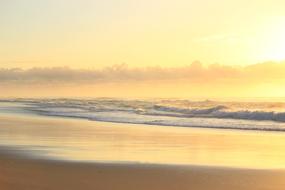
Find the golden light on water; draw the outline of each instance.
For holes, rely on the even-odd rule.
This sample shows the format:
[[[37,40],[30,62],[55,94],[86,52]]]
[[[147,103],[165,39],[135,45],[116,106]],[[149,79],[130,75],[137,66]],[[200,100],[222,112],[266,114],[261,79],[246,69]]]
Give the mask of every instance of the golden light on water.
[[[103,123],[91,121],[52,119],[46,118],[2,116],[1,120],[5,122],[6,126],[9,126],[9,130],[1,129],[0,135],[2,144],[8,144],[14,147],[21,146],[33,153],[58,159],[115,162],[129,162],[172,164],[180,164],[221,166],[253,168],[285,168],[285,155],[284,150],[285,142],[283,133],[247,131],[238,131],[209,129],[168,127],[160,127],[137,125],[107,123]],[[38,147],[41,147],[41,153],[38,152]]]

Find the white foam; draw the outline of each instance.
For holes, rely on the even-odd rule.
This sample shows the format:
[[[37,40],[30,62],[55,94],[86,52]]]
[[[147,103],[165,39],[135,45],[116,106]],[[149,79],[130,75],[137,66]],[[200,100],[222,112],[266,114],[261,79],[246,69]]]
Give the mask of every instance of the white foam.
[[[51,116],[72,117],[92,120],[113,122],[128,123],[156,125],[178,126],[185,127],[199,127],[220,128],[235,129],[285,131],[285,114],[282,110],[285,106],[284,104],[254,103],[243,103],[239,102],[233,103],[217,102],[207,101],[201,102],[164,100],[147,101],[139,100],[133,101],[109,99],[92,99],[88,100],[72,99],[41,99],[39,100],[20,100],[21,103],[28,105],[25,109],[36,114]],[[19,102],[19,100],[13,100],[12,102]]]

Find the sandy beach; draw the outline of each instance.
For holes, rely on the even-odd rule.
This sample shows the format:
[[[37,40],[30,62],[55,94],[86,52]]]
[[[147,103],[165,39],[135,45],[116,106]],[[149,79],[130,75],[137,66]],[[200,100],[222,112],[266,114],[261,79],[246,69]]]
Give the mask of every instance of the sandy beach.
[[[191,189],[200,190],[205,190],[209,189],[216,190],[283,190],[285,185],[285,171],[237,169],[209,167],[156,165],[124,164],[74,163],[70,162],[50,161],[21,158],[6,154],[2,151],[0,157],[0,188],[4,190],[45,190],[64,189],[77,190],[81,189],[90,190],[98,189],[103,190],[131,190],[135,189],[140,190],[187,190]]]
[[[2,115],[0,125],[0,138],[1,142],[0,155],[0,190],[45,190],[64,189],[77,190],[81,189],[120,190],[182,190],[186,189],[205,190],[209,189],[218,190],[280,190],[285,188],[285,172],[282,168],[284,162],[282,150],[285,142],[282,133],[260,132],[251,131],[244,132],[228,130],[215,130],[191,128],[163,127],[106,123],[72,119],[53,118],[33,116]]]

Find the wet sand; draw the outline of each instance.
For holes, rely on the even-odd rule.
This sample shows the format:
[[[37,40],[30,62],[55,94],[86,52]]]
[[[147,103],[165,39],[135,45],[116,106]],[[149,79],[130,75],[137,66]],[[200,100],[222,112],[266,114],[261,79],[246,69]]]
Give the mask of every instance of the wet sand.
[[[225,130],[189,129],[184,128],[139,126],[123,124],[116,124],[54,118],[7,116],[0,116],[0,190],[52,190],[59,189],[78,190],[82,189],[87,190],[186,190],[208,190],[283,190],[285,186],[284,156],[283,152],[285,139],[283,133],[226,131]],[[158,164],[146,164],[152,162]],[[146,163],[135,163],[139,161]]]
[[[279,170],[261,170],[239,169],[212,167],[186,166],[162,165],[129,164],[80,163],[59,161],[37,160],[33,159],[16,157],[12,155],[6,154],[2,151],[0,155],[0,190],[52,190],[59,189],[78,190],[82,189],[87,190],[92,190],[96,189],[105,190],[185,190],[193,189],[198,190],[205,190],[209,189],[214,190],[283,190],[285,186],[285,171]]]

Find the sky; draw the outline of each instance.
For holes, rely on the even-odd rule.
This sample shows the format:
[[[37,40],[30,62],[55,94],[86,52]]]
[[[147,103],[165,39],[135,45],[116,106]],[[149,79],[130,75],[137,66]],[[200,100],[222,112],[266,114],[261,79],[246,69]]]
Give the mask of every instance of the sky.
[[[0,84],[1,96],[134,96],[180,97],[265,96],[284,96],[285,92],[280,89],[284,83],[282,73],[278,70],[284,68],[285,52],[285,0],[279,0],[208,0],[146,0],[142,1],[124,0],[0,0]],[[212,93],[207,95],[208,88],[212,88]],[[262,73],[271,71],[265,78]],[[237,74],[231,79],[233,70]],[[253,71],[247,71],[254,67]]]

